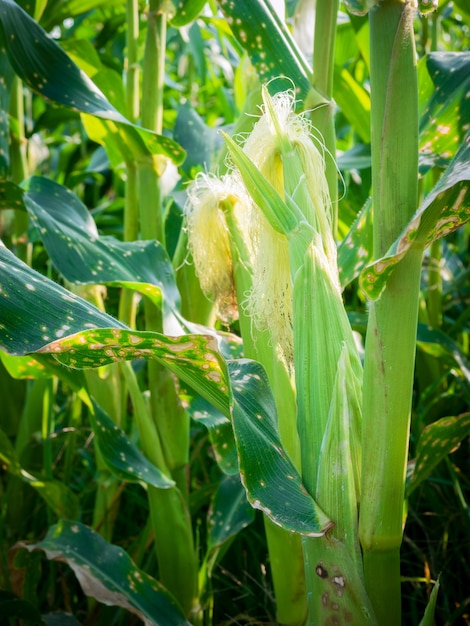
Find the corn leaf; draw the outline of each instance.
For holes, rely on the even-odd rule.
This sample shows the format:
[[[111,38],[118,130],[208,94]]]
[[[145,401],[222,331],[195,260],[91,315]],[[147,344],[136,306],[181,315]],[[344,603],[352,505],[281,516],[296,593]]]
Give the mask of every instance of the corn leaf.
[[[470,52],[432,52],[427,57],[427,67],[434,86],[434,90],[422,114],[420,122],[420,164],[428,167],[436,165],[441,166],[446,166],[455,154],[457,148],[464,140],[466,131],[470,122],[470,102],[468,95],[470,88]]]
[[[261,510],[276,524],[287,530],[308,536],[317,537],[322,535],[331,527],[332,523],[319,507],[304,487],[301,478],[281,444],[278,430],[275,403],[265,372],[261,365],[253,361],[242,360],[228,363],[233,389],[233,426],[239,454],[240,474],[248,495],[248,499],[253,507]]]
[[[10,63],[17,74],[32,90],[40,94],[45,98],[73,109],[106,120],[109,132],[119,135],[126,150],[136,158],[144,158],[151,154],[163,154],[178,164],[184,159],[184,151],[172,140],[133,125],[114,107],[91,80],[24,10],[11,0],[0,0],[0,39],[7,51]]]
[[[23,199],[33,224],[38,227],[39,234],[55,267],[68,281],[77,284],[103,284],[124,286],[138,291],[153,301],[157,307],[162,307],[162,294],[164,294],[164,301],[174,313],[179,307],[179,295],[174,279],[172,265],[164,249],[158,242],[152,241],[121,242],[111,237],[100,237],[95,223],[88,210],[78,198],[67,189],[50,180],[34,176],[28,181]]]
[[[77,496],[63,483],[59,481],[42,477],[25,470],[21,465],[15,451],[6,434],[0,429],[0,458],[4,467],[12,474],[18,477],[24,482],[34,488],[57,516],[73,520],[78,519],[80,512],[80,505]]]
[[[470,220],[470,213],[468,209],[470,202],[470,169],[467,165],[470,161],[470,134],[464,142],[441,178],[429,194],[399,237],[390,248],[385,256],[366,266],[360,276],[360,285],[369,298],[374,300],[379,298],[387,282],[388,278],[397,264],[401,261],[412,246],[426,247],[435,240],[452,232]]]
[[[234,476],[227,476],[223,478],[213,498],[208,518],[209,533],[208,542],[208,552],[216,549],[220,547],[244,528],[253,522],[255,517],[253,509],[249,504],[246,497],[246,493],[241,483],[238,475]]]
[[[407,486],[407,497],[419,486],[419,484],[429,476],[434,468],[441,460],[458,447],[460,443],[470,432],[470,413],[461,414],[463,415],[447,417],[440,419],[426,427],[421,434],[418,443],[415,463],[413,472]]]
[[[170,23],[175,27],[180,27],[190,23],[197,19],[205,4],[206,0],[172,0],[175,10],[174,14],[171,18]]]
[[[271,78],[285,77],[289,79],[287,87],[291,87],[293,83],[299,92],[299,99],[303,101],[311,88],[311,70],[286,26],[279,18],[269,3],[264,0],[239,0],[235,2],[230,0],[221,0],[219,4],[234,34],[241,46],[245,49],[258,72],[261,82],[268,82]],[[270,85],[270,90],[285,90],[287,81],[277,80]]]
[[[118,479],[133,482],[140,481],[160,489],[166,489],[175,486],[175,482],[164,474],[154,465],[149,461],[128,437],[108,416],[95,402],[89,416],[102,458],[108,468]]]
[[[440,584],[439,577],[434,584],[422,621],[420,621],[419,626],[433,626],[435,622],[434,620],[434,616]]]
[[[29,550],[44,550],[48,559],[64,561],[71,567],[78,579],[85,594],[109,605],[123,607],[140,618],[146,626],[189,626],[176,602],[160,583],[138,568],[121,548],[107,543],[101,536],[79,522],[72,523],[62,520],[50,529],[44,540],[35,544],[19,544]]]

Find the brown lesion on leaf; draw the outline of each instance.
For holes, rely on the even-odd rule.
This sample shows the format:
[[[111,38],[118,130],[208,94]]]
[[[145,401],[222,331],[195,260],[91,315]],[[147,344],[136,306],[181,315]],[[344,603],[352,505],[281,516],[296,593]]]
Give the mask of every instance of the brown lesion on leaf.
[[[322,562],[321,562],[316,566],[315,570],[316,574],[321,578],[324,579],[328,578],[328,573],[327,571],[323,566]]]

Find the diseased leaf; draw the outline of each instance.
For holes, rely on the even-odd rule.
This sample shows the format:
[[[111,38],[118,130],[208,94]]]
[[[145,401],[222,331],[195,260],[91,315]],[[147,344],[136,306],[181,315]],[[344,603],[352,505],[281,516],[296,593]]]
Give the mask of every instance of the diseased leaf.
[[[100,311],[96,307],[43,276],[23,263],[0,242],[0,348],[11,355],[23,355],[34,352],[57,338],[66,336],[88,328],[110,327],[115,328],[127,328],[121,322]]]
[[[360,285],[369,298],[376,300],[382,292],[390,275],[397,263],[401,261],[412,246],[419,246],[425,248],[435,240],[452,232],[470,220],[470,169],[467,165],[470,161],[470,133],[446,171],[426,198],[405,229],[391,247],[385,256],[366,266],[360,275]]]
[[[120,136],[124,149],[137,158],[142,158],[152,154],[163,154],[178,164],[184,159],[184,151],[171,139],[133,125],[113,107],[104,95],[85,73],[80,70],[54,40],[48,37],[44,30],[20,7],[12,0],[0,0],[0,36],[7,51],[10,62],[18,76],[33,90],[47,99],[81,112],[93,115],[106,121],[110,132],[115,132]]]
[[[207,401],[200,396],[190,398],[186,409],[193,420],[204,425],[208,432],[216,461],[223,472],[228,475],[238,474],[238,460],[231,421]]]
[[[270,4],[264,0],[260,0],[255,3],[249,0],[222,0],[219,4],[236,38],[249,55],[251,61],[257,70],[261,81],[267,83],[271,78],[288,77],[289,81],[278,80],[271,83],[270,90],[284,90],[294,84],[299,93],[300,100],[304,100],[311,89],[311,70],[285,24],[280,20]]]
[[[442,418],[424,428],[417,445],[416,458],[413,472],[407,486],[406,493],[408,497],[419,485],[424,480],[430,476],[432,471],[437,464],[457,447],[460,443],[470,432],[470,413],[465,413],[461,415]]]
[[[105,604],[124,608],[136,615],[148,626],[189,626],[177,603],[161,584],[136,566],[127,554],[120,548],[106,542],[100,535],[78,522],[73,523],[62,520],[50,529],[44,540],[35,544],[19,544],[30,551],[39,549],[44,551],[48,559],[64,561],[72,568],[85,594]]]
[[[158,308],[162,306],[162,293],[168,309],[176,313],[179,307],[179,293],[176,286],[171,263],[163,247],[156,241],[121,242],[111,237],[100,236],[95,223],[88,210],[74,194],[64,187],[48,179],[33,176],[27,183],[24,198],[24,202],[33,223],[37,228],[52,261],[59,272],[70,282],[77,284],[103,284],[124,286],[138,291],[152,300]]]
[[[95,402],[90,415],[91,422],[102,458],[109,470],[119,479],[132,482],[141,481],[160,489],[166,489],[175,486],[175,482],[160,471],[156,466],[151,463],[127,436],[106,414]]]
[[[22,262],[4,246],[0,244],[0,348],[9,354],[22,356],[31,353],[52,355],[63,364],[77,369],[98,367],[110,363],[138,358],[155,358],[212,403],[226,416],[230,414],[227,377],[224,361],[219,351],[216,339],[211,335],[187,335],[179,337],[169,337],[155,332],[131,330],[123,324],[67,290],[39,274]]]
[[[319,507],[304,487],[300,476],[282,446],[277,428],[276,408],[266,375],[261,365],[253,361],[241,360],[228,363],[233,393],[233,426],[238,448],[241,479],[247,491],[248,499],[253,507],[261,510],[276,524],[291,532],[296,532],[306,536],[318,537],[326,533],[333,524]]]
[[[209,533],[208,544],[208,551],[214,550],[222,545],[235,535],[254,521],[254,512],[247,499],[245,490],[238,475],[224,477],[221,482],[212,502],[208,518]]]
[[[470,124],[470,101],[468,94],[470,87],[470,52],[432,52],[427,57],[427,67],[431,78],[434,84],[434,91],[422,114],[420,125],[420,164],[429,167],[436,165],[441,166],[447,165],[464,139]]]
[[[170,21],[171,25],[175,27],[180,27],[190,23],[197,19],[198,15],[202,10],[207,0],[171,0],[175,8],[175,12]]]

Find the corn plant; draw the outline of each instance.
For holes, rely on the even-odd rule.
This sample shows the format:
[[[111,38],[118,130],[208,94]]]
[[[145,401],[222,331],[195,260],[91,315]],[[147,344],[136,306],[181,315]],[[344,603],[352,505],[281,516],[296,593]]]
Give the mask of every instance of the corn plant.
[[[128,611],[147,624],[211,624],[217,619],[216,571],[260,510],[275,598],[275,619],[279,624],[401,624],[401,548],[407,500],[433,471],[470,432],[470,418],[464,401],[427,425],[411,424],[413,387],[431,388],[433,375],[447,395],[460,379],[468,402],[468,364],[460,346],[435,334],[442,320],[441,236],[462,233],[469,218],[469,53],[437,53],[439,21],[445,10],[398,0],[317,1],[314,16],[306,3],[297,3],[292,33],[282,12],[267,2],[147,2],[36,2],[32,7],[0,0],[2,51],[2,221],[0,328],[3,387],[18,395],[0,432],[0,456],[9,476],[1,522],[15,542],[7,562],[5,537],[0,568],[6,617],[22,614],[34,624],[54,618],[38,610],[39,553],[50,559],[50,579],[60,577],[54,560],[67,562],[88,599],[87,624],[107,617],[99,603],[124,609],[112,618],[127,624]],[[97,479],[90,494],[76,488],[78,435],[90,431],[94,441],[79,448],[90,457]],[[130,494],[139,501],[143,527],[134,541],[117,542]],[[42,531],[29,535],[21,518],[32,488],[41,500]],[[237,114],[227,97],[226,56],[236,66]],[[452,361],[454,382],[430,358],[434,344]],[[355,318],[343,295],[354,288],[356,303],[367,303],[367,318]],[[52,177],[39,153],[34,167],[34,140],[60,164]],[[314,35],[302,51],[297,26],[307,15]],[[433,588],[421,624],[433,624],[439,582]],[[167,189],[167,177],[176,166],[191,185]],[[185,68],[178,85],[164,83],[170,64]],[[227,122],[220,136],[210,126],[212,108]],[[353,47],[360,59],[354,71],[339,61]],[[421,377],[414,378],[416,343],[424,348]],[[460,316],[459,343],[468,342],[465,310]],[[453,486],[465,512],[465,496],[454,471]],[[92,46],[86,39],[99,23],[107,24]],[[62,106],[51,131],[51,108],[45,101]],[[357,192],[363,208],[349,204],[349,190]],[[208,66],[203,46],[211,38],[212,64]],[[31,442],[40,437],[40,470]],[[410,435],[415,459],[407,478]],[[183,95],[187,100],[175,118],[174,106]],[[205,122],[192,105],[195,99],[203,106]],[[416,30],[423,57],[417,68]],[[64,146],[62,134],[81,139]],[[363,346],[355,329],[366,326]],[[64,452],[54,442],[64,435]],[[367,90],[357,76],[367,75]]]

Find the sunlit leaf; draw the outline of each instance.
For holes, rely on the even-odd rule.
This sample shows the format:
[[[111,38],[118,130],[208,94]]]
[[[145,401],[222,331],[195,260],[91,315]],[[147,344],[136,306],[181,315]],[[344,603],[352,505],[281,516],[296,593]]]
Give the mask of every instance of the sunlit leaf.
[[[426,427],[421,434],[417,445],[416,458],[412,475],[410,480],[407,485],[407,497],[411,494],[421,482],[430,476],[435,466],[444,458],[453,451],[470,432],[470,413],[465,413],[458,416],[447,417],[440,419]]]
[[[171,263],[164,249],[158,242],[150,241],[121,242],[111,237],[100,236],[95,223],[88,210],[78,198],[67,189],[45,178],[34,177],[27,182],[24,201],[33,223],[37,228],[52,261],[59,272],[70,282],[77,284],[87,284],[94,283],[125,286],[138,291],[149,298],[158,306],[162,306],[162,292],[169,308],[175,312],[179,307],[179,295],[175,282]]]
[[[468,96],[470,88],[470,52],[433,52],[428,55],[427,60],[428,71],[434,84],[434,91],[422,115],[420,123],[420,163],[429,166],[436,165],[445,166],[455,154],[470,126],[470,100]]]
[[[470,220],[470,169],[468,165],[470,161],[470,136],[469,134],[445,172],[401,234],[391,247],[385,256],[366,266],[360,277],[360,285],[369,298],[376,299],[380,296],[393,269],[403,258],[412,246],[426,247],[435,240],[452,232]]]
[[[127,436],[106,414],[95,402],[90,413],[90,418],[102,458],[109,470],[119,479],[132,482],[141,481],[160,489],[167,489],[175,485],[174,481],[166,476],[155,466],[151,463]]]
[[[161,584],[137,567],[126,553],[119,547],[107,543],[101,536],[79,522],[61,521],[50,529],[44,540],[35,544],[19,544],[29,550],[43,549],[48,559],[66,562],[73,570],[85,594],[105,604],[124,608],[136,615],[148,626],[189,626],[177,603]]]
[[[47,99],[81,112],[90,114],[107,121],[110,130],[120,135],[125,146],[135,158],[142,158],[149,154],[163,154],[178,164],[182,162],[185,154],[176,143],[167,137],[161,136],[133,125],[113,107],[101,91],[91,80],[67,55],[24,10],[11,0],[0,0],[0,32],[11,64],[17,74],[32,90],[37,92]]]
[[[372,257],[373,251],[372,210],[372,202],[370,198],[361,210],[347,235],[338,248],[338,265],[341,285],[343,288],[353,281],[359,274]]]
[[[286,77],[291,81],[273,81],[269,89],[275,90],[283,90],[292,87],[292,82],[299,92],[300,99],[304,99],[311,88],[311,70],[285,24],[280,20],[270,4],[264,0],[260,0],[255,3],[249,0],[221,0],[220,6],[236,38],[249,55],[251,61],[257,70],[261,81],[266,82],[273,78]]]
[[[170,23],[175,27],[180,27],[194,21],[202,10],[207,0],[171,0],[175,8],[175,13],[171,18]]]

